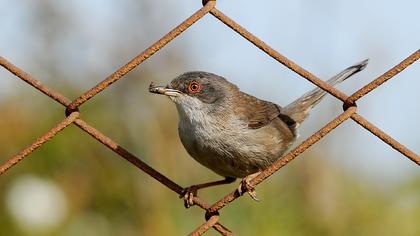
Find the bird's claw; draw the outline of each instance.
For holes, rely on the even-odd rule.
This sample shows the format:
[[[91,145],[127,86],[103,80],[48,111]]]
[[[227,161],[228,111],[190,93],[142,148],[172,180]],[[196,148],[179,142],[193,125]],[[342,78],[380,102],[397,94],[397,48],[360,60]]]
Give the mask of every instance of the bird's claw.
[[[197,189],[194,185],[186,188],[184,188],[179,197],[184,199],[184,203],[185,208],[188,208],[194,205],[194,197],[198,196],[197,195]]]
[[[256,196],[255,186],[250,183],[250,179],[245,177],[241,182],[237,190],[240,195],[242,195],[246,192],[249,194],[252,199],[258,202],[260,201]]]

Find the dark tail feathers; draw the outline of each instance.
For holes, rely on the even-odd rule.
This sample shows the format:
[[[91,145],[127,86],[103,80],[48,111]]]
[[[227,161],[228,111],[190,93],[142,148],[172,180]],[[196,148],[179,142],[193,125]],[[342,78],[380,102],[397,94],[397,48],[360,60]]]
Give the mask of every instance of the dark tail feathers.
[[[295,121],[297,126],[304,121],[304,120],[308,115],[310,109],[320,102],[320,100],[328,93],[318,87],[306,93],[302,96],[282,109],[282,113],[291,117]],[[347,68],[327,81],[326,82],[334,86],[334,85],[339,83],[345,80],[355,74],[361,71],[366,67],[368,63],[368,59],[367,59]]]

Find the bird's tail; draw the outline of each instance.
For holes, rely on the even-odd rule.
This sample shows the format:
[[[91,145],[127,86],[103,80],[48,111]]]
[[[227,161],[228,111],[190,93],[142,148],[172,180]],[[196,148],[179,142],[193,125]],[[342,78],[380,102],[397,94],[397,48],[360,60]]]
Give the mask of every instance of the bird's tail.
[[[295,121],[297,125],[301,124],[308,115],[310,109],[320,102],[320,100],[328,93],[318,87],[306,93],[302,96],[282,109],[283,114],[287,115]],[[366,67],[368,63],[368,59],[367,59],[347,68],[327,81],[328,84],[333,85],[337,84],[345,80],[356,73],[362,71]]]

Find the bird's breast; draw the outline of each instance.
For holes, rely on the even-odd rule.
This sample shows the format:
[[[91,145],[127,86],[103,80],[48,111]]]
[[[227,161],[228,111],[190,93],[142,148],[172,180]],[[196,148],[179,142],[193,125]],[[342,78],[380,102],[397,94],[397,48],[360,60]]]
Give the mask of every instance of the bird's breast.
[[[204,116],[195,116],[202,119],[191,119],[191,117],[184,117],[180,114],[179,126],[178,128],[180,139],[188,153],[197,161],[220,175],[227,177],[243,177],[256,172],[268,166],[280,157],[287,148],[282,140],[282,136],[275,128],[268,126],[258,129],[249,129],[247,125],[236,119],[228,116],[223,119],[215,118],[210,115]]]

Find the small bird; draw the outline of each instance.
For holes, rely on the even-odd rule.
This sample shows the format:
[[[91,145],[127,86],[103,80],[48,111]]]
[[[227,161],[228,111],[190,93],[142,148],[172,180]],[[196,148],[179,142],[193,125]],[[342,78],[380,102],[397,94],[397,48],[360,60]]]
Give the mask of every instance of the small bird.
[[[284,107],[271,102],[262,100],[243,92],[235,85],[224,78],[215,74],[201,71],[183,73],[174,79],[166,86],[155,86],[152,82],[148,90],[152,93],[166,95],[175,103],[179,116],[178,131],[180,139],[187,152],[199,163],[226,178],[222,180],[190,186],[184,190],[180,197],[184,197],[184,204],[188,209],[193,203],[193,197],[197,195],[197,190],[217,185],[232,183],[238,178],[243,178],[238,189],[239,194],[246,192],[255,200],[257,200],[254,186],[250,185],[250,180],[281,157],[290,147],[297,138],[297,129],[309,114],[310,109],[316,105],[327,93],[321,89],[316,88],[306,93],[295,101]],[[334,85],[343,81],[366,67],[368,60],[364,60],[344,70],[327,81],[330,85]]]

